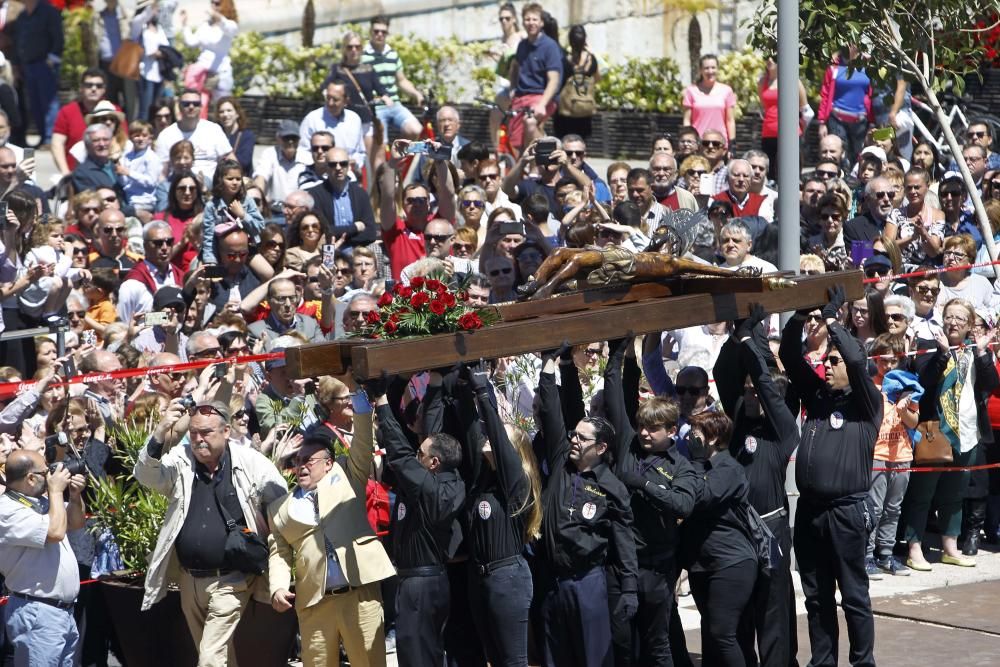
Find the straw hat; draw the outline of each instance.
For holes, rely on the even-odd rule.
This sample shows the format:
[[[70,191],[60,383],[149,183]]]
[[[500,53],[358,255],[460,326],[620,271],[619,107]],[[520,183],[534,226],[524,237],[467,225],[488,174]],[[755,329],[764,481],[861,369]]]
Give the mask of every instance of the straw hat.
[[[119,125],[123,122],[125,118],[124,114],[116,109],[113,103],[106,100],[101,100],[95,107],[93,111],[85,116],[85,121],[88,126],[95,123],[99,123],[109,116],[113,116],[117,118]]]

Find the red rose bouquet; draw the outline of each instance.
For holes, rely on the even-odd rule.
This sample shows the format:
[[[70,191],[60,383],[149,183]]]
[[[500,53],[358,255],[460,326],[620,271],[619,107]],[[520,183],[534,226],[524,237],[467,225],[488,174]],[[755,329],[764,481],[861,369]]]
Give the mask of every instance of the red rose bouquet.
[[[476,308],[460,304],[460,293],[453,292],[442,282],[433,278],[416,277],[412,279],[409,286],[397,284],[392,291],[383,293],[377,303],[378,309],[367,313],[365,324],[358,333],[360,337],[378,339],[397,339],[407,337],[476,330],[497,320],[493,310]]]

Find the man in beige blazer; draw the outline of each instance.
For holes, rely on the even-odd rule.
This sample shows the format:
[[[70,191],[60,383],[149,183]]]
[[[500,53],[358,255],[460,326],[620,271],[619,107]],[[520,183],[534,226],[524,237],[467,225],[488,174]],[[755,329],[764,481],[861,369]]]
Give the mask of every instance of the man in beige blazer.
[[[344,467],[331,458],[331,439],[320,432],[307,436],[295,458],[298,487],[291,493],[271,504],[268,509],[271,527],[269,569],[272,606],[280,613],[296,607],[302,640],[302,659],[305,667],[339,667],[339,645],[342,640],[352,667],[385,667],[384,618],[379,582],[394,575],[395,571],[383,547],[367,520],[365,499],[367,482],[373,459],[372,410],[363,394],[346,395],[341,400],[353,400],[355,405],[354,438]],[[291,569],[294,563],[296,592],[291,592]]]

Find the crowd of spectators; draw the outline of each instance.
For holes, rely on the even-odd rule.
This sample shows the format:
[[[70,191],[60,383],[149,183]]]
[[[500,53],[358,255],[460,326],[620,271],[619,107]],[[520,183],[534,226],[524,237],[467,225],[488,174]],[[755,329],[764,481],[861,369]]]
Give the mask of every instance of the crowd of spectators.
[[[703,665],[791,664],[797,651],[790,567],[793,544],[808,612],[813,665],[837,663],[836,588],[850,629],[851,664],[874,665],[869,580],[929,571],[927,532],[941,533],[940,567],[975,567],[979,545],[1000,543],[1000,473],[965,468],[999,461],[1000,369],[995,351],[1000,292],[982,232],[1000,243],[1000,165],[988,124],[971,119],[962,151],[993,228],[983,231],[972,212],[970,187],[930,145],[906,138],[906,90],[873,92],[866,73],[832,63],[822,87],[819,161],[803,170],[798,196],[803,276],[860,268],[867,279],[863,298],[848,302],[836,286],[824,307],[798,312],[780,330],[777,315],[755,306],[746,319],[714,323],[361,383],[348,375],[294,378],[282,355],[123,379],[115,371],[270,353],[356,335],[395,286],[441,281],[472,307],[515,301],[557,247],[646,250],[665,226],[679,239],[665,249],[704,265],[777,271],[775,65],[762,73],[763,146],[735,150],[734,91],[717,79],[718,58],[702,56],[699,79],[683,92],[684,126],[674,135],[650,136],[650,156],[595,169],[586,149],[590,123],[559,99],[565,81],[594,81],[601,73],[582,26],[573,26],[564,52],[550,16],[538,4],[502,5],[497,71],[509,82],[497,104],[516,110],[510,166],[492,145],[466,139],[460,110],[446,103],[437,110],[435,141],[419,143],[421,127],[399,96],[423,103],[392,44],[387,16],[372,18],[368,40],[349,32],[323,86],[324,104],[300,119],[279,119],[274,146],[259,147],[232,88],[228,49],[238,25],[231,0],[213,0],[207,21],[195,28],[165,0],[143,3],[129,24],[111,0],[103,17],[102,67],[83,71],[75,100],[51,110],[42,69],[58,68],[56,45],[14,43],[34,120],[63,180],[53,193],[34,181],[35,162],[0,111],[0,331],[0,464],[5,464],[0,509],[0,569],[9,590],[3,649],[19,663],[104,665],[118,642],[100,598],[78,583],[103,574],[107,545],[85,527],[86,476],[57,466],[78,449],[93,477],[129,478],[169,498],[169,506],[146,572],[144,610],[175,585],[203,665],[226,665],[236,623],[254,595],[298,618],[304,664],[380,664],[395,650],[401,665],[526,665],[690,664],[674,593],[690,589],[701,615]],[[106,69],[128,25],[145,48],[137,102]],[[262,573],[241,569],[228,547],[234,525],[266,537],[270,552]],[[152,431],[133,470],[123,469],[111,431],[140,422]],[[202,51],[164,99],[166,50],[179,37]],[[915,456],[935,438],[945,439],[937,473],[909,472]],[[51,7],[45,0],[28,0],[16,36],[33,35]],[[799,503],[792,522],[784,477],[794,454]],[[18,339],[9,334],[47,326],[53,333]],[[93,374],[89,382],[65,385],[76,374]],[[803,129],[814,116],[803,102]]]

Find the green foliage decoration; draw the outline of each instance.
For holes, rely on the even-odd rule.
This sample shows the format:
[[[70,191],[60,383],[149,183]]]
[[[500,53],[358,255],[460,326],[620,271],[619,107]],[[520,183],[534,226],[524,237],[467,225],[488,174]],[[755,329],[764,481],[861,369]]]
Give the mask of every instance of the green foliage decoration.
[[[62,12],[64,44],[60,74],[62,86],[66,88],[76,89],[81,75],[89,67],[97,65],[97,46],[93,31],[93,10],[87,7],[82,7]]]
[[[748,46],[742,50],[719,55],[717,80],[731,86],[737,98],[736,116],[737,120],[745,114],[757,112],[760,108],[758,86],[759,79],[763,75],[765,67],[765,58]]]
[[[671,58],[642,59],[629,57],[624,63],[610,66],[604,71],[596,89],[596,100],[599,107],[608,110],[625,110],[667,112],[675,112],[679,111],[683,88],[676,63]]]

